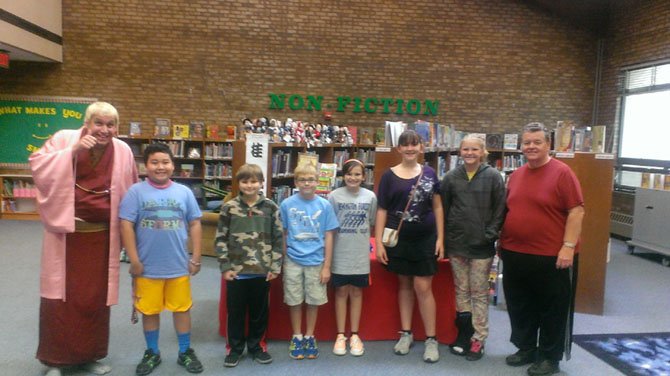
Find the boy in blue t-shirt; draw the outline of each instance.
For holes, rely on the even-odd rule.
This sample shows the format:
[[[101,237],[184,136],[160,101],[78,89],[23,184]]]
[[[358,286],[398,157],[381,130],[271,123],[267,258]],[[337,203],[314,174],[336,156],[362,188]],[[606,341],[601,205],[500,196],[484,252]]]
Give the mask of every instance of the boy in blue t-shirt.
[[[317,173],[313,165],[304,165],[295,169],[295,184],[300,192],[284,200],[279,207],[284,230],[285,257],[284,262],[284,301],[289,307],[293,335],[289,345],[289,356],[294,359],[314,359],[318,357],[318,348],[314,334],[319,306],[327,303],[326,287],[331,275],[330,269],[331,265],[334,232],[339,226],[333,207],[327,200],[316,195]],[[305,335],[302,334],[302,303],[306,303],[306,326]]]
[[[178,363],[191,373],[203,372],[203,367],[190,345],[191,318],[190,311],[192,304],[190,284],[190,275],[198,274],[200,267],[202,230],[200,219],[202,215],[192,191],[186,186],[173,182],[170,178],[174,170],[173,156],[168,146],[160,142],[146,146],[144,157],[148,179],[132,186],[122,200],[119,212],[122,240],[130,261],[130,272],[134,279],[134,306],[141,313],[147,348],[141,361],[136,368],[136,375],[148,375],[160,364],[161,360],[158,344],[160,321],[160,313],[164,308],[173,312],[173,319],[179,343]],[[187,243],[190,234],[194,253],[190,260],[187,251]]]

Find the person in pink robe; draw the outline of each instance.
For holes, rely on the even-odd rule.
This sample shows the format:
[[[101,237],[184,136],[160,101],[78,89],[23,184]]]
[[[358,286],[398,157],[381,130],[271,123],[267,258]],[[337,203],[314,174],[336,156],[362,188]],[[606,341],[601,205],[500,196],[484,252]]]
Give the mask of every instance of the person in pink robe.
[[[110,372],[112,368],[97,361],[107,356],[110,306],[118,302],[120,238],[118,214],[119,203],[128,188],[138,180],[134,157],[128,145],[115,138],[119,122],[117,110],[110,103],[96,102],[87,107],[83,127],[77,130],[62,130],[57,132],[37,151],[30,156],[29,160],[35,185],[38,190],[37,199],[38,209],[44,228],[40,277],[40,340],[36,358],[50,368],[46,375],[53,376],[60,375],[60,368],[77,365],[92,373],[103,374]]]

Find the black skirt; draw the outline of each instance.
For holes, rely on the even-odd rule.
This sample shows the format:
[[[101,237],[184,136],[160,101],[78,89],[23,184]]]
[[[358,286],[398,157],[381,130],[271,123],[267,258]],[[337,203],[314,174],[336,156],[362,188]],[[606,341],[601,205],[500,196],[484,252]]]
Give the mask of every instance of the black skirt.
[[[395,247],[386,247],[387,256],[389,260],[387,270],[400,275],[421,276],[433,276],[437,271],[437,257],[435,254],[436,234],[433,234],[419,238],[404,239],[403,237],[399,238],[398,243]]]

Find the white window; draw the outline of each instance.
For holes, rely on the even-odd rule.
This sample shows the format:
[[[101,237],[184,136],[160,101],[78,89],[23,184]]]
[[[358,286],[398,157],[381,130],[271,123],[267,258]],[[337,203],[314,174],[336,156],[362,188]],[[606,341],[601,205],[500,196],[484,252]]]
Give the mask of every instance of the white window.
[[[622,104],[620,138],[618,154],[619,160],[617,183],[628,186],[640,186],[644,173],[667,174],[670,167],[670,63],[664,63],[637,69],[631,69],[624,72],[624,80],[622,89]]]

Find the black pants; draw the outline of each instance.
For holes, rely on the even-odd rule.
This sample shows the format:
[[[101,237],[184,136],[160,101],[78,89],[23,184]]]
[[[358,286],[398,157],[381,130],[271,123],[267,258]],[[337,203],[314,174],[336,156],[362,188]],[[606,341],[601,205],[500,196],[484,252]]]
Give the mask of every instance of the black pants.
[[[571,317],[574,305],[574,294],[576,282],[578,258],[575,254],[572,270],[575,278],[571,278],[570,269],[556,269],[556,257],[531,255],[503,250],[501,254],[503,262],[503,286],[512,329],[510,341],[520,349],[524,350],[538,348],[540,358],[561,361],[565,348],[566,326],[572,323]]]
[[[268,322],[269,310],[269,295],[270,283],[263,277],[226,281],[227,291],[227,346],[230,352],[242,354],[246,345],[249,353],[253,354],[266,349],[265,336]],[[245,334],[247,327],[246,323],[248,313],[248,334]]]

